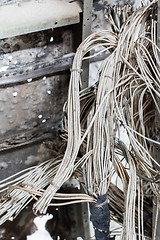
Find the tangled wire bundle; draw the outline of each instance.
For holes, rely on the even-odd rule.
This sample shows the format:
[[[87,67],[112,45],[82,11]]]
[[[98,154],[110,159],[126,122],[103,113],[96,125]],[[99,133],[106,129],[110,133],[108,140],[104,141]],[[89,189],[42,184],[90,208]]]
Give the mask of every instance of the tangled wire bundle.
[[[111,217],[122,225],[121,239],[127,240],[144,239],[151,239],[152,223],[143,220],[152,214],[152,200],[155,195],[159,199],[159,173],[157,169],[160,165],[156,162],[153,152],[154,145],[160,145],[158,141],[154,141],[155,131],[155,111],[159,116],[160,112],[158,103],[160,96],[160,65],[159,54],[160,50],[157,46],[157,1],[153,1],[132,13],[131,5],[126,5],[122,8],[116,7],[110,9],[107,17],[110,22],[111,29],[94,33],[82,42],[77,51],[72,65],[68,99],[64,107],[63,129],[60,136],[66,146],[65,155],[46,161],[39,166],[33,167],[0,182],[0,188],[3,193],[0,205],[0,220],[1,224],[11,217],[16,215],[34,198],[33,210],[42,214],[46,213],[48,206],[52,206],[82,202],[88,202],[95,204],[100,196],[108,195]],[[97,74],[97,83],[93,86],[81,91],[81,76],[83,60],[93,57],[91,54],[88,58],[87,53],[98,47],[99,53],[108,50],[110,53],[103,62]],[[84,189],[85,194],[62,194],[57,192],[64,183],[74,175],[78,178]],[[122,128],[125,132],[128,143],[124,142],[121,135]],[[112,182],[116,173],[118,181]],[[121,180],[122,188],[118,187]],[[61,204],[55,200],[62,200]]]

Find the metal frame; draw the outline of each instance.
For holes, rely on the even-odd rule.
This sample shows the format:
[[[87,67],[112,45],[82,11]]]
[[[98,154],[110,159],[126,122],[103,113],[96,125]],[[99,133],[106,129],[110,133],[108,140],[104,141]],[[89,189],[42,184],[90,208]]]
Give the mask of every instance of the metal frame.
[[[93,2],[93,0],[84,0],[83,3],[83,25],[82,36],[82,40],[83,40],[88,37],[91,33],[92,14]],[[83,63],[83,67],[82,80],[83,88],[84,88],[88,87],[89,73],[89,60],[87,60]]]
[[[91,28],[92,18],[92,14],[93,0],[84,0],[83,5],[83,25],[82,40],[83,40],[91,34]]]

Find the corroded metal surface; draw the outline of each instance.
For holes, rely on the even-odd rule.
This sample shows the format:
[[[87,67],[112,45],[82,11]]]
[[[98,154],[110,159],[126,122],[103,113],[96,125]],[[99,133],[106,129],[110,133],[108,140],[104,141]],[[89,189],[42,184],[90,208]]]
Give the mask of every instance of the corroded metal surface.
[[[28,64],[22,64],[18,66],[17,64],[12,65],[11,67],[6,65],[2,66],[0,70],[0,87],[8,86],[12,84],[25,83],[29,82],[36,78],[37,79],[42,76],[55,73],[61,72],[67,70],[69,70],[72,64],[75,53],[70,53],[58,58],[53,58],[52,54],[44,56],[41,57],[43,57],[43,61],[37,62],[28,62]],[[15,53],[11,55],[14,57]],[[29,50],[27,53],[28,54]]]
[[[1,89],[0,100],[0,118],[2,123],[0,127],[0,139],[5,136],[9,136],[9,133],[13,135],[13,129],[16,129],[16,133],[20,131],[29,130],[34,127],[35,129],[39,126],[48,124],[50,126],[55,127],[55,122],[58,125],[61,118],[62,106],[67,96],[67,89],[69,78],[69,73],[65,73],[58,75],[39,75],[38,78],[29,78],[34,66],[35,67],[41,71],[44,65],[49,66],[54,63],[58,57],[62,57],[67,54],[73,51],[73,44],[72,37],[73,39],[72,29],[63,28],[55,31],[45,31],[43,32],[20,36],[0,41],[0,45],[1,53],[3,49],[5,53],[0,55],[0,79],[11,79],[11,84],[14,84]],[[22,74],[26,73],[23,84],[19,85],[15,85],[12,78]],[[18,44],[19,42],[19,50],[15,52],[14,46]],[[4,50],[3,46],[7,44],[8,48]],[[62,87],[66,85],[66,89]]]
[[[15,37],[0,41],[0,52],[2,53],[0,57],[0,85],[11,84],[20,82],[28,80],[28,79],[40,77],[44,74],[48,74],[64,70],[69,69],[73,59],[73,54],[69,54],[73,51],[73,39],[72,30],[67,28],[39,32],[38,34],[34,33],[26,35]]]
[[[0,100],[0,116],[1,122],[0,131],[0,135],[4,137],[14,132],[26,131],[32,128],[36,128],[43,125],[51,126],[56,129],[62,116],[59,113],[60,109],[62,113],[62,109],[65,95],[67,98],[67,88],[69,77],[63,74],[64,75],[58,76],[48,77],[44,76],[41,80],[37,81],[29,82],[27,84],[1,89]],[[66,88],[61,87],[65,84]]]
[[[25,84],[7,88],[1,89],[0,100],[0,119],[1,123],[0,130],[1,143],[0,145],[2,149],[6,147],[6,150],[11,149],[11,151],[4,152],[0,154],[0,161],[1,171],[0,178],[2,179],[24,168],[34,165],[52,157],[51,152],[46,147],[42,149],[41,144],[34,145],[38,141],[44,141],[47,137],[54,141],[55,135],[55,131],[61,126],[62,110],[64,102],[67,97],[67,89],[69,78],[66,73],[59,76],[47,77],[48,78],[43,77],[41,80],[32,82]],[[14,148],[21,145],[20,149]],[[28,142],[29,146],[22,146],[27,144]],[[62,87],[66,85],[66,89]]]
[[[67,97],[68,86],[70,75],[70,71],[58,73],[44,72],[48,75],[44,75],[42,71],[44,66],[53,66],[54,62],[58,63],[57,59],[61,58],[62,61],[64,56],[74,51],[73,34],[72,28],[65,28],[52,31],[52,30],[29,34],[11,38],[0,41],[0,49],[1,53],[0,58],[0,80],[3,79],[9,83],[0,89],[0,149],[1,152],[0,157],[0,179],[3,179],[25,168],[42,162],[52,157],[53,155],[52,151],[48,149],[44,143],[45,139],[49,139],[55,142],[55,134],[57,129],[61,127],[61,122],[63,111],[63,105]],[[36,66],[39,75],[34,74],[31,79],[30,75]],[[17,74],[22,83],[20,84],[15,84],[14,77],[16,80]],[[62,62],[58,64],[62,66]]]
[[[0,57],[1,61],[2,61],[4,57],[6,62],[11,64],[16,62],[14,61],[17,61],[13,58],[9,59],[3,55],[2,54],[17,52],[17,58],[18,56],[18,51],[25,50],[26,50],[25,55],[27,54],[27,57],[34,60],[36,56],[35,57],[34,49],[38,48],[37,49],[39,55],[37,56],[37,60],[41,57],[40,53],[44,50],[42,49],[47,47],[51,48],[55,48],[53,50],[53,57],[59,57],[71,52],[73,45],[73,41],[72,26],[67,26],[69,27],[65,27],[56,29],[52,29],[24,35],[2,39],[0,41]],[[19,58],[20,60],[24,58],[23,54],[19,54]],[[26,59],[23,60],[26,61]],[[0,63],[3,64],[3,62]],[[28,50],[28,55],[27,53]]]

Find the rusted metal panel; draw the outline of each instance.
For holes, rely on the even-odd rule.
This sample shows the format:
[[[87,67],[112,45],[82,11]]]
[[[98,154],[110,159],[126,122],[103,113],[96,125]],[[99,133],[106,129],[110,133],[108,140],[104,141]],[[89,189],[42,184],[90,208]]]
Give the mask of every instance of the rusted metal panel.
[[[82,11],[80,6],[78,2],[70,2],[67,0],[47,0],[35,1],[16,1],[16,3],[9,4],[5,4],[0,6],[0,23],[1,21],[0,28],[0,39],[30,33],[63,26],[74,24],[80,21],[79,13]]]

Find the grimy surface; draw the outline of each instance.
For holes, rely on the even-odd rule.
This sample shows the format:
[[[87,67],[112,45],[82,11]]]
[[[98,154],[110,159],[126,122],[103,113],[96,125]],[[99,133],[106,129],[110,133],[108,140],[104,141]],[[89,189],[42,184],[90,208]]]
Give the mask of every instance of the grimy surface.
[[[61,127],[61,122],[63,111],[63,105],[66,99],[70,73],[65,71],[57,73],[48,74],[31,77],[29,74],[33,73],[35,67],[41,71],[45,67],[49,67],[53,62],[67,54],[75,51],[73,42],[74,38],[72,28],[64,27],[53,31],[51,30],[19,36],[11,38],[0,40],[0,50],[1,54],[0,59],[0,81],[10,79],[7,84],[1,85],[0,104],[0,119],[1,123],[0,128],[0,180],[15,173],[22,169],[39,163],[51,157],[52,155],[52,151],[46,147],[45,140],[47,138],[54,142],[56,130]],[[25,77],[22,82],[14,84],[13,79],[18,75],[20,80],[25,74]]]
[[[51,142],[55,140],[55,134],[58,128],[61,128],[61,121],[63,113],[63,104],[67,98],[68,86],[70,75],[69,69],[72,63],[73,55],[81,41],[81,27],[79,23],[68,22],[66,27],[58,27],[59,21],[58,20],[54,26],[48,26],[49,30],[39,31],[38,28],[35,32],[12,37],[4,38],[0,40],[0,119],[0,180],[15,173],[24,168],[37,164],[46,160],[52,156],[52,151],[46,147],[45,139],[49,139]],[[94,1],[92,16],[92,31],[98,31],[107,28],[108,24],[105,17],[107,10],[109,1],[102,0]],[[42,6],[45,0],[2,0],[0,4],[1,13],[3,13],[3,9],[8,9],[14,5],[16,9],[22,10],[25,5],[34,3]],[[76,21],[79,21],[79,7],[75,0],[72,4],[67,0],[56,1],[70,6],[69,12],[72,12],[72,5],[76,10]],[[52,68],[56,65],[62,67],[64,61],[68,61],[66,69],[61,69],[57,72]],[[7,26],[9,18],[13,20],[10,16],[1,22],[0,31],[2,34],[3,26]],[[15,17],[16,12],[12,9],[12,13]],[[4,28],[8,35],[10,31]],[[48,4],[51,4],[51,0],[47,0]],[[23,25],[20,19],[18,23]],[[30,11],[29,16],[32,15]]]
[[[52,157],[53,153],[46,145],[45,139],[49,139],[50,142],[54,142],[57,129],[61,127],[61,121],[63,113],[63,105],[67,98],[68,86],[70,75],[70,68],[73,59],[73,55],[81,41],[81,24],[73,24],[63,27],[58,27],[59,22],[57,20],[56,28],[49,27],[49,30],[40,31],[1,39],[0,44],[0,122],[0,179],[3,179],[27,167],[38,164]],[[96,1],[93,8],[93,17],[92,30],[95,31],[105,28],[105,19],[104,14],[106,10],[106,6],[103,1]],[[0,9],[12,7],[14,3],[19,10],[23,8],[23,4],[29,4],[34,3],[42,5],[44,1],[38,0],[31,0],[9,1],[5,0],[0,2]],[[66,2],[67,6],[74,6],[67,0],[57,1],[60,2]],[[2,22],[6,26],[8,19]],[[12,14],[15,14],[12,8]],[[63,62],[66,67],[63,67]]]

